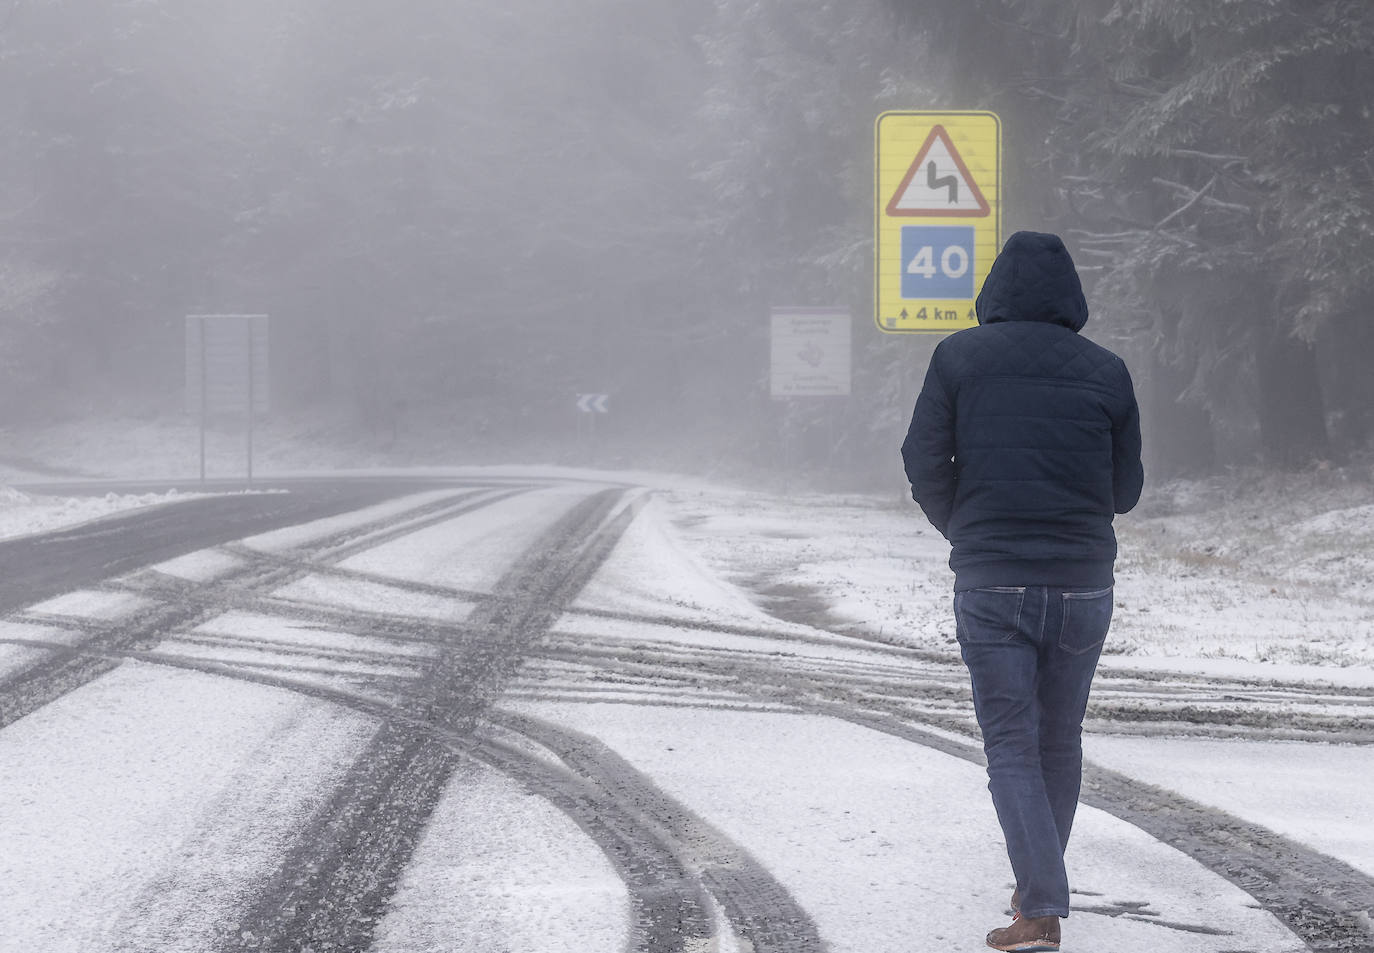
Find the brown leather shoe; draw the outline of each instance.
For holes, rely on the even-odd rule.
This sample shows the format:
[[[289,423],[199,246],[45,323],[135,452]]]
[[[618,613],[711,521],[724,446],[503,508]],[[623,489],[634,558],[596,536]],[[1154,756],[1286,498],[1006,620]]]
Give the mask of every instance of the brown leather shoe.
[[[1009,953],[1057,953],[1060,948],[1060,928],[1059,917],[1055,916],[1028,918],[1019,916],[1009,926],[992,930],[986,937],[988,947]]]
[[[1010,902],[1010,908],[1013,914],[1017,915],[1019,918],[1020,908],[1020,902],[1019,887],[1014,889]]]

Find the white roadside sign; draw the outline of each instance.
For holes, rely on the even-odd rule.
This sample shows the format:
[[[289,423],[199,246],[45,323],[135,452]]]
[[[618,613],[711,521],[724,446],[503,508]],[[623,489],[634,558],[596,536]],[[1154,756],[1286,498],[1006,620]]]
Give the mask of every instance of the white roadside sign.
[[[778,307],[771,310],[771,357],[770,394],[776,398],[811,396],[848,396],[851,392],[851,316],[848,310],[833,308]]]

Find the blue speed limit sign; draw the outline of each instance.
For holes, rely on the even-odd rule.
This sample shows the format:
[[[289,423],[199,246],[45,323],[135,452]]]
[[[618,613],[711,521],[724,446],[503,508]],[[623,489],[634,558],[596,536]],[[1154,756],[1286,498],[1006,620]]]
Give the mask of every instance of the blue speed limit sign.
[[[901,297],[908,299],[967,299],[973,297],[975,269],[974,265],[975,231],[973,226],[911,225],[901,227]]]

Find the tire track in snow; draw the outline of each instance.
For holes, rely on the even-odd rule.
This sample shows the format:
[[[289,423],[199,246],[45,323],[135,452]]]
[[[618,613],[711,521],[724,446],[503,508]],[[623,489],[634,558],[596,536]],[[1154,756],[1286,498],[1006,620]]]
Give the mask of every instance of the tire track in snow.
[[[520,662],[524,649],[543,634],[599,567],[634,515],[635,506],[626,507],[615,521],[605,522],[625,492],[605,489],[579,502],[516,561],[494,588],[500,598],[479,606],[468,621],[470,636],[445,646],[416,694],[404,703],[404,717],[389,716],[340,784],[329,803],[297,836],[294,846],[242,916],[236,934],[224,937],[219,950],[365,950],[422,832],[458,762],[436,736],[434,729],[470,737],[480,716]]]
[[[277,688],[363,712],[437,740],[452,753],[488,764],[543,798],[579,825],[612,863],[631,894],[633,921],[628,949],[640,953],[692,953],[713,948],[717,933],[710,917],[711,900],[700,874],[694,873],[681,858],[695,855],[681,837],[703,837],[700,827],[684,823],[691,812],[640,775],[628,786],[625,772],[602,767],[588,775],[554,763],[485,730],[472,734],[428,723],[376,695],[208,661],[154,651],[127,653],[123,658]],[[713,886],[730,901],[721,903],[739,935],[759,937],[759,951],[824,951],[806,915],[789,912],[790,940],[774,943],[780,932],[774,923],[779,913],[799,910],[781,887],[750,859],[744,863],[756,866],[742,885],[732,881],[728,868],[714,874]],[[220,950],[304,949],[284,938],[256,932],[246,918],[222,930]],[[336,820],[328,824],[337,841],[352,843],[351,850],[368,850],[338,818],[358,815],[355,801],[337,794],[322,815]],[[302,877],[318,885],[330,862],[322,855],[341,856],[339,849],[317,847],[313,854],[307,853]],[[321,909],[308,908],[293,929],[315,933],[340,932]],[[722,838],[712,848],[713,866],[727,868],[748,855]],[[345,914],[356,933],[371,932],[381,914],[359,915],[351,909]],[[680,837],[668,837],[662,824],[646,820],[646,807],[652,805],[652,815],[675,818]],[[392,791],[371,799],[378,811],[397,803]],[[608,790],[634,790],[633,798],[614,797]],[[340,950],[362,950],[344,937]],[[401,848],[413,852],[415,839],[407,838]],[[404,863],[387,867],[398,877]],[[402,825],[389,824],[392,840]],[[604,760],[583,758],[584,766]],[[281,910],[296,912],[278,899]],[[401,803],[401,814],[412,805]],[[550,725],[549,732],[564,733]]]
[[[328,801],[295,838],[295,845],[283,856],[276,873],[262,886],[233,929],[222,937],[218,949],[277,951],[324,950],[365,951],[393,890],[458,762],[458,755],[419,724],[387,717]]]
[[[333,793],[239,922],[221,931],[221,950],[364,949],[460,756],[481,759],[550,801],[588,833],[618,871],[633,899],[632,949],[646,953],[693,953],[714,943],[716,906],[758,953],[818,953],[824,948],[809,917],[755,859],[698,819],[599,742],[527,718],[511,726],[563,758],[561,765],[485,733],[473,734],[491,697],[505,685],[530,644],[552,626],[607,556],[638,508],[632,504],[608,525],[600,525],[618,497],[608,494],[588,502],[525,553],[467,624],[445,628],[448,644],[420,699],[405,704],[379,697],[377,691],[293,677],[291,669],[189,657],[166,647],[146,650],[94,639],[83,651],[112,665],[129,658],[286,689],[367,712],[384,723],[343,782]],[[198,585],[165,576],[137,589],[146,596],[198,603],[205,611],[223,611],[228,592],[222,584]],[[238,606],[254,609],[254,587],[238,585]],[[298,572],[319,566],[288,560]]]
[[[1260,826],[1177,794],[1085,762],[1082,800],[1137,827],[1246,891],[1313,950],[1374,953],[1374,877]],[[900,696],[874,693],[871,678],[833,672],[827,661],[764,652],[639,643],[608,652],[607,640],[592,640],[580,654],[575,639],[566,637],[547,653],[563,660],[579,658],[596,669],[630,677],[627,692],[649,682],[655,668],[677,681],[678,689],[690,697],[700,692],[702,676],[712,676],[712,691],[723,692],[731,682],[740,702],[767,703],[845,721],[916,743],[982,766],[985,762],[974,723],[967,717],[945,717],[911,709]],[[601,700],[575,697],[565,692],[559,697],[566,702]]]
[[[358,485],[310,486],[288,493],[240,494],[176,501],[114,515],[52,532],[0,541],[0,616],[74,589],[88,587],[107,578],[234,539],[309,520],[333,516],[414,490],[398,484],[368,484]]]
[[[0,679],[0,729],[94,679],[118,665],[120,653],[149,650],[173,632],[189,630],[226,610],[222,600],[187,598],[196,585],[177,586],[177,599],[160,602],[126,620],[103,627],[79,645],[52,649],[46,658]],[[398,520],[416,529],[487,506],[522,490],[505,489],[473,496],[469,488],[449,497],[337,532],[303,547],[317,562],[341,561],[377,539],[387,541],[396,537]],[[252,562],[231,572],[208,588],[225,592],[269,592],[306,573],[300,560],[281,565],[272,561]],[[328,497],[325,503],[291,510],[303,521],[324,518],[378,502],[374,489],[365,496]],[[120,588],[148,589],[135,578]],[[294,524],[287,522],[269,527],[255,526],[252,533]],[[174,578],[156,574],[161,581]]]
[[[602,851],[627,888],[631,901],[632,922],[627,948],[638,953],[693,953],[710,948],[715,931],[709,900],[701,882],[683,861],[680,847],[660,827],[647,821],[644,809],[649,802],[668,812],[674,810],[673,802],[660,793],[648,795],[643,802],[626,803],[610,794],[597,778],[555,766],[518,746],[506,743],[483,732],[485,736],[471,754],[543,798],[575,822]]]
[[[102,641],[67,652],[115,663],[130,657],[278,687],[371,712],[393,728],[374,739],[375,772],[359,774],[357,786],[339,789],[320,816],[323,843],[304,855],[308,883],[296,929],[348,942],[369,936],[457,757],[471,755],[496,766],[551,800],[587,830],[617,866],[634,900],[636,946],[652,953],[687,951],[687,940],[710,936],[705,907],[716,895],[741,936],[748,937],[754,910],[766,927],[771,916],[760,893],[693,874],[691,854],[653,814],[677,810],[671,800],[647,791],[612,758],[550,726],[532,728],[577,764],[561,768],[493,739],[470,735],[492,695],[508,682],[519,657],[486,643],[509,630],[544,633],[558,614],[534,603],[550,594],[566,608],[580,585],[539,591],[540,547],[532,547],[521,571],[528,585],[493,595],[469,624],[410,631],[412,640],[451,645],[429,680],[423,704],[398,707],[373,693],[293,679],[284,671],[267,671]],[[1089,765],[1086,769],[1084,799],[1178,848],[1251,893],[1315,950],[1371,951],[1368,911],[1374,899],[1370,877],[1223,813]],[[661,643],[627,645],[613,638],[579,648],[576,639],[558,636],[558,651],[538,655],[612,671],[620,654],[628,660],[619,671],[630,688],[655,680],[665,695],[677,689],[686,704],[699,704],[705,675],[716,698],[738,685],[741,704],[780,706],[846,720],[982,764],[968,718],[914,710],[900,690],[905,671],[886,662],[815,672],[793,657],[682,647],[672,652]],[[302,949],[300,937],[273,936],[248,920],[223,940],[225,949]],[[385,638],[382,621],[392,619],[392,636],[403,639],[412,620],[348,612],[358,633]],[[329,559],[283,559],[254,552],[257,571],[265,574],[271,561],[285,575],[318,571]],[[605,613],[614,618],[741,635],[769,634],[732,627]],[[275,614],[260,585],[240,581],[234,588],[240,605]],[[332,873],[332,858],[354,854],[368,858],[340,877]],[[961,692],[932,678],[939,701],[953,711]],[[480,685],[462,685],[465,663],[487,667]],[[224,611],[229,589],[201,601],[201,611]],[[1219,682],[1198,684],[1201,693],[1232,691],[1239,686]],[[644,818],[627,790],[656,805]],[[358,549],[375,544],[361,536],[351,541]],[[392,526],[396,538],[415,529]],[[1281,690],[1270,702],[1288,701]]]
[[[700,888],[718,901],[732,927],[754,953],[818,953],[825,949],[814,921],[777,880],[751,854],[668,795],[606,745],[591,736],[532,717],[502,714],[497,722],[541,744],[593,785],[595,793],[591,798],[573,799],[569,807],[580,824],[607,823],[620,834],[624,814],[631,815],[628,837],[647,828],[677,861],[669,869],[679,876],[684,868]],[[650,920],[657,931],[641,938],[636,948],[651,953],[680,949],[661,929],[669,925],[680,935],[687,924]]]
[[[1114,732],[1144,734],[1180,733],[1213,737],[1244,737],[1259,740],[1289,739],[1374,745],[1374,699],[1368,691],[1356,688],[1220,679],[1214,682],[1183,677],[1160,684],[1135,674],[1121,676],[1103,673],[1095,683],[1086,723]],[[849,688],[861,687],[878,695],[915,699],[917,687],[921,701],[962,712],[961,721],[973,725],[966,672],[957,659],[924,651],[855,643],[852,650],[873,647],[872,677],[865,678],[857,667]],[[623,638],[560,634],[543,652],[543,657],[567,661],[605,657],[633,659],[642,648],[646,659],[644,674],[670,670],[686,677],[708,672],[727,673],[741,653],[678,643],[671,652],[663,640],[630,641]],[[756,629],[698,625],[684,620],[644,617],[641,621],[648,626],[743,635],[770,640],[772,653],[787,655],[788,643],[836,645],[835,640],[800,639],[789,633],[769,634]],[[826,663],[825,670],[836,671],[835,663]],[[618,615],[615,621],[631,621]]]
[[[718,940],[710,912],[712,899],[722,908],[734,931],[760,953],[824,953],[825,948],[810,917],[753,857],[704,822],[595,739],[531,718],[501,717],[503,726],[546,747],[568,764],[562,768],[484,729],[475,735],[422,721],[375,695],[154,651],[129,653],[120,658],[203,673],[289,691],[377,716],[398,732],[373,747],[381,753],[363,799],[337,792],[322,812],[325,846],[303,835],[314,846],[282,865],[294,871],[300,888],[319,890],[334,863],[349,863],[350,851],[380,866],[360,870],[366,882],[398,878],[423,826],[418,808],[436,803],[442,789],[434,765],[450,773],[457,764],[444,762],[436,749],[408,754],[399,747],[404,727],[445,747],[450,755],[474,758],[504,773],[572,818],[601,849],[628,887],[635,919],[629,949],[642,953],[696,953]],[[274,905],[297,918],[274,933],[256,931],[248,916],[222,931],[221,950],[298,949],[291,937],[369,933],[374,928],[385,905],[374,904],[371,915],[347,906],[345,923],[337,923],[338,907],[296,906],[278,896]],[[381,837],[368,841],[357,836],[360,819],[370,811],[387,817]],[[408,784],[387,787],[382,776],[406,763],[412,757]],[[360,936],[339,936],[335,949],[364,949]],[[350,876],[356,899],[366,893],[370,885]]]

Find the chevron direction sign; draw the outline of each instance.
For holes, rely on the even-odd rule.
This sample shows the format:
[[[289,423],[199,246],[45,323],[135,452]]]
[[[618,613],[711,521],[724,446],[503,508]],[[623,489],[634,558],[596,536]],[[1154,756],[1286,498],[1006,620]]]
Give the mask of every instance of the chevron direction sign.
[[[974,302],[998,250],[1001,214],[1000,121],[993,112],[885,112],[877,118],[875,133],[875,297],[877,326],[884,332],[950,332],[975,325]]]
[[[603,414],[608,413],[607,403],[609,398],[609,394],[578,394],[577,399],[577,409],[583,413],[594,413]]]

